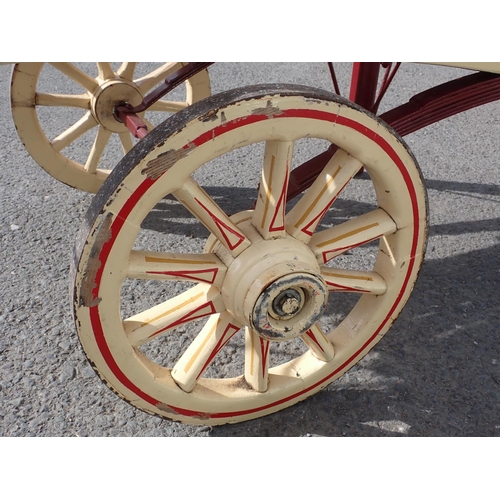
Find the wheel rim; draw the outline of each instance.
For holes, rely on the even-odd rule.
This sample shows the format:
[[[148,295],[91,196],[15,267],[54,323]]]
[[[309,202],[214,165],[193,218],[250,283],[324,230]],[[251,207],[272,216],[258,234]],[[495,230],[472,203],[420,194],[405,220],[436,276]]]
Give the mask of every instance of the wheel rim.
[[[38,90],[44,63],[18,63],[14,67],[11,85],[11,101],[13,117],[18,133],[28,152],[42,168],[59,181],[84,191],[97,192],[109,173],[113,163],[103,160],[114,135],[118,138],[123,153],[129,152],[134,143],[131,135],[124,125],[118,122],[114,116],[115,104],[127,102],[133,105],[140,104],[144,96],[170,74],[178,70],[185,63],[166,63],[144,75],[137,74],[136,63],[124,63],[115,70],[110,63],[97,63],[97,76],[92,76],[71,63],[49,63],[54,72],[51,79],[51,91]],[[208,73],[205,69],[186,82],[185,101],[169,101],[164,98],[153,105],[149,111],[163,113],[174,113],[210,95],[210,85]],[[51,130],[52,120],[51,109],[75,111],[75,118],[54,135]],[[75,86],[75,94],[60,94],[53,91],[61,77],[67,77]],[[148,112],[140,114],[150,129],[154,126],[149,120],[152,114]],[[84,144],[82,140],[87,134],[93,134],[91,144]],[[81,150],[84,160],[80,159],[73,149]],[[50,114],[39,114],[48,110]]]
[[[336,96],[303,87],[266,86],[228,92],[186,110],[145,138],[142,152],[125,157],[100,199],[94,202],[81,235],[74,272],[75,294],[75,317],[83,347],[99,373],[123,397],[144,410],[184,422],[218,424],[256,418],[298,402],[335,380],[369,351],[392,324],[409,297],[423,257],[426,237],[426,198],[419,170],[411,154],[396,135],[373,117]],[[262,141],[266,143],[260,190],[255,209],[228,217],[191,177],[199,166],[238,147]],[[141,224],[158,200],[171,193],[212,232],[201,255],[165,254],[132,250]],[[341,148],[315,183],[291,210],[286,211],[285,200],[294,142],[307,135],[331,141]],[[155,279],[186,279],[199,283],[181,295],[123,320],[120,316],[120,287],[126,278]],[[379,203],[376,209],[329,229],[315,231],[322,217],[362,165],[369,171]],[[158,336],[174,336],[175,328],[208,316],[207,324],[171,366],[159,366],[138,349]],[[245,372],[237,378],[206,379],[203,374],[231,338],[245,329]],[[362,296],[340,324],[330,332],[322,332],[316,317],[324,311],[324,303],[343,290]],[[373,271],[327,267],[331,260],[370,241],[380,241]],[[298,335],[307,349],[302,355],[280,365],[269,367],[269,348]],[[287,330],[276,326],[269,336],[265,332],[281,321],[299,330],[276,338]],[[308,309],[302,303],[306,296],[320,298]],[[216,119],[210,106],[217,107]]]

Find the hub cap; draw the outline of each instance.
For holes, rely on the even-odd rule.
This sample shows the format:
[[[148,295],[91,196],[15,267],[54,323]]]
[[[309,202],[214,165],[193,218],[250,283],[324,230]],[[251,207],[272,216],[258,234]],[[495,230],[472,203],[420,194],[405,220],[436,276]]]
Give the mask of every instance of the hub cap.
[[[115,107],[122,104],[127,103],[133,106],[139,105],[143,99],[141,92],[134,83],[126,80],[117,79],[105,81],[91,99],[91,108],[94,116],[98,123],[108,130],[116,133],[125,132],[128,130],[125,125],[117,120],[114,114]]]
[[[327,288],[321,277],[305,273],[293,273],[281,277],[267,287],[256,301],[251,318],[251,326],[262,338],[272,341],[290,340],[301,335],[311,327],[322,315],[326,306],[327,298]]]

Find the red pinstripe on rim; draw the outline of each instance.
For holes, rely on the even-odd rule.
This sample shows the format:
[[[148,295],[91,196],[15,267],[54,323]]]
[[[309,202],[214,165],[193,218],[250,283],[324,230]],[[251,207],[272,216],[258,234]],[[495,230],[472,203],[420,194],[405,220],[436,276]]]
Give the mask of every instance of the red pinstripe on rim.
[[[174,406],[159,401],[137,387],[122,371],[115,360],[106,340],[99,313],[99,305],[91,307],[89,313],[96,343],[104,360],[115,377],[122,385],[152,406],[156,406],[160,404],[169,406],[174,412],[188,417],[221,418],[237,417],[263,411],[301,397],[325,383],[346,367],[375,340],[379,332],[384,328],[401,301],[407,289],[412,272],[414,267],[420,227],[419,219],[418,202],[415,190],[411,181],[411,177],[403,162],[388,142],[371,129],[351,119],[323,111],[303,109],[290,109],[282,111],[275,119],[288,118],[305,118],[326,121],[352,128],[374,142],[385,152],[398,167],[406,184],[411,201],[414,229],[413,237],[408,268],[401,290],[393,305],[379,327],[367,341],[347,360],[324,378],[304,389],[294,394],[263,406],[237,411],[213,413],[200,412]],[[145,179],[129,198],[116,216],[111,226],[111,237],[103,246],[99,255],[101,265],[97,273],[95,281],[96,285],[92,292],[94,300],[98,298],[102,274],[111,250],[124,223],[137,203],[158,179]],[[230,131],[249,124],[269,119],[268,115],[251,115],[227,122],[201,135],[189,144],[199,146],[212,139]],[[186,144],[185,148],[190,147]]]

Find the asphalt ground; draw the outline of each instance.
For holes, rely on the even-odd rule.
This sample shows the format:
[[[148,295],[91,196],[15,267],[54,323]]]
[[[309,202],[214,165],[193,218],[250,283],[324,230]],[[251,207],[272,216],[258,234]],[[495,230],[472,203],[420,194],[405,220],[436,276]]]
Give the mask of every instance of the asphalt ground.
[[[0,123],[2,134],[0,145],[0,340],[0,436],[500,436],[500,427],[500,187],[500,103],[492,103],[435,124],[404,138],[420,164],[428,191],[430,210],[430,235],[425,263],[407,306],[382,341],[344,377],[312,397],[278,413],[244,423],[215,427],[185,425],[149,415],[121,400],[102,383],[88,363],[79,344],[70,311],[68,295],[69,262],[76,235],[92,196],[58,183],[35,164],[19,140],[11,117],[9,97],[11,66],[0,66]],[[213,66],[210,70],[213,93],[255,83],[296,83],[332,90],[326,64],[269,64],[226,63]],[[457,69],[404,63],[382,106],[381,112],[405,101],[416,92],[465,73]],[[217,177],[198,180],[222,204],[235,204],[252,196],[255,179],[239,170],[243,157],[222,167]],[[185,243],[186,248],[196,247],[204,236],[193,220],[174,220],[170,236]],[[364,177],[353,181],[352,198],[344,198],[339,209],[347,214],[361,207],[368,179]],[[148,219],[148,236],[154,241],[168,213]],[[345,95],[350,65],[340,64],[338,77]],[[68,118],[51,112],[42,117],[49,128]],[[60,92],[68,91],[64,82],[58,82]],[[304,150],[305,158],[314,153]]]

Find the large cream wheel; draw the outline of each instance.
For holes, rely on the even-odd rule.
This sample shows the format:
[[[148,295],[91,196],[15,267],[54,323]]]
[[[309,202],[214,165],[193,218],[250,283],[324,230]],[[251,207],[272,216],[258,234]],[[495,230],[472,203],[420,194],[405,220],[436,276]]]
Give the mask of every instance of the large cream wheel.
[[[94,76],[70,63],[49,63],[55,70],[48,89],[40,85],[40,75],[46,63],[19,63],[14,66],[11,85],[11,102],[14,122],[19,135],[28,152],[43,169],[61,182],[84,191],[97,192],[109,173],[110,167],[102,159],[112,136],[116,134],[119,139],[123,152],[127,153],[133,146],[133,139],[127,128],[115,119],[114,107],[125,102],[135,105],[140,104],[144,96],[171,74],[181,68],[184,63],[166,63],[143,75],[138,74],[135,63],[124,63],[116,69],[109,63],[98,63]],[[148,111],[170,113],[178,111],[210,95],[210,83],[208,73],[205,69],[187,81],[185,101],[158,100]],[[48,130],[60,116],[49,110],[58,108],[75,110],[75,118],[53,137]],[[68,77],[76,86],[75,94],[62,94],[58,92],[59,80]],[[84,145],[83,159],[79,161],[72,150],[80,148],[78,140],[87,133],[92,134],[94,140]],[[148,112],[143,118],[150,128],[154,128],[148,121]]]
[[[384,124],[351,103],[335,95],[305,87],[268,85],[229,91],[196,104],[161,124],[124,158],[91,206],[77,244],[73,271],[75,320],[84,351],[99,374],[119,395],[143,410],[186,423],[217,425],[260,417],[305,399],[338,378],[364,356],[388,330],[409,297],[422,262],[427,230],[426,196],[419,168],[400,138]],[[242,146],[261,142],[265,144],[260,186],[254,210],[240,212],[229,217],[194,179],[197,168]],[[211,232],[203,252],[189,255],[163,244],[168,253],[133,249],[140,227],[157,202],[163,201],[171,194]],[[298,139],[315,137],[330,141],[340,148],[316,181],[294,207],[287,212],[285,202],[294,145]],[[378,206],[357,217],[323,230],[317,225],[362,164],[372,180]],[[181,279],[195,283],[187,291],[122,319],[124,283],[133,280],[166,280],[161,284],[176,287]],[[245,357],[239,373],[231,377],[206,375],[236,337]],[[148,345],[161,341],[159,349],[168,350],[171,342],[178,348],[180,332],[202,318],[206,321],[167,365],[148,355]],[[341,322],[328,331],[323,320],[338,296],[360,297]],[[368,246],[377,255],[372,269],[342,268],[342,257]],[[278,365],[272,364],[272,351],[292,343],[303,345],[302,354]],[[254,165],[241,165],[242,171]]]

